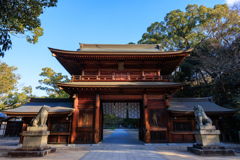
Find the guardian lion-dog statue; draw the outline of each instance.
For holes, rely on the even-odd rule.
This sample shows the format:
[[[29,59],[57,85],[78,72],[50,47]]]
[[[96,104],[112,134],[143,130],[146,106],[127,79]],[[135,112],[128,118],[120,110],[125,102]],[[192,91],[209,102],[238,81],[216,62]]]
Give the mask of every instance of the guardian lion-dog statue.
[[[196,118],[197,124],[200,126],[204,126],[202,125],[207,126],[209,125],[212,126],[212,120],[208,117],[207,116],[204,111],[202,107],[199,105],[195,105],[194,108],[195,120]]]
[[[42,126],[46,126],[46,122],[48,117],[48,112],[50,109],[50,107],[45,105],[44,105],[39,111],[36,117],[32,119],[31,123],[30,121],[30,126],[36,126],[34,127]]]

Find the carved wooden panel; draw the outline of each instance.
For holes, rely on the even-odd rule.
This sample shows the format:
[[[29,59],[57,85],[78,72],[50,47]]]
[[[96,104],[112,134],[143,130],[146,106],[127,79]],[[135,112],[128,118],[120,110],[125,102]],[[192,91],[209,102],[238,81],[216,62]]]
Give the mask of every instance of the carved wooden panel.
[[[165,113],[166,114],[164,109],[149,109],[149,121],[150,127],[166,127],[166,117]]]
[[[78,127],[92,127],[93,125],[93,109],[79,109],[78,125]]]

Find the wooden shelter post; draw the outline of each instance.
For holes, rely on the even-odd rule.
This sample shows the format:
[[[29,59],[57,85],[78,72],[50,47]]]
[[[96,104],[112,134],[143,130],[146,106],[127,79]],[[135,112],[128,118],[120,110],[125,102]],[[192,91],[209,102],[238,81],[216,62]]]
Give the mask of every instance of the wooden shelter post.
[[[144,115],[145,119],[144,117],[145,129],[145,135],[144,142],[146,143],[150,143],[151,139],[150,132],[149,117],[149,114],[147,104],[147,95],[145,92],[143,95],[143,103],[144,111]]]
[[[97,144],[98,144],[99,140],[99,131],[100,127],[99,129],[100,125],[99,127],[100,121],[99,123],[100,119],[100,97],[98,92],[96,95],[96,99],[95,104],[96,102],[95,111],[95,123],[94,127],[95,125],[94,132],[94,143]]]
[[[73,119],[72,124],[71,139],[71,144],[73,144],[75,142],[76,136],[77,120],[79,112],[78,107],[78,95],[76,94],[72,97],[75,98],[74,101],[74,107],[75,111],[73,112],[73,116],[72,121]]]
[[[172,133],[172,126],[171,128],[172,124],[171,126],[172,121],[171,120],[171,116],[169,115],[169,111],[168,113],[166,109],[166,114],[167,116],[166,115],[167,119],[167,127],[168,135],[167,133],[168,137],[168,142],[172,143],[173,142]],[[165,107],[167,107],[165,109],[169,108],[170,107],[169,102],[169,96],[170,95],[166,94],[164,96]]]
[[[23,119],[22,133],[21,131],[22,134],[24,130],[25,131],[26,131],[27,125]],[[23,135],[21,134],[19,142],[19,144],[22,144],[23,142]]]

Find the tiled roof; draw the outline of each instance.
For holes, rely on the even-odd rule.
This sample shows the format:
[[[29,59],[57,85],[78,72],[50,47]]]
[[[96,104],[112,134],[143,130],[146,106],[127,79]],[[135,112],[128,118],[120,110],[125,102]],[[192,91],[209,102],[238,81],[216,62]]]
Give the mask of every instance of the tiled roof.
[[[198,105],[197,104],[203,107],[204,111],[209,114],[229,113],[233,113],[237,111],[236,110],[225,108],[218,105],[211,101],[208,97],[203,97],[205,98],[179,98],[169,99],[169,103],[170,107],[169,106],[168,111],[175,113],[191,113],[191,115],[194,111],[193,109],[194,105]]]
[[[39,112],[40,108],[44,105],[50,106],[51,108],[49,112],[49,114],[58,114],[69,113],[74,111],[73,104],[73,100],[66,99],[50,98],[32,98],[29,102],[22,106],[17,108],[6,110],[3,111],[3,113],[10,114],[35,114]]]

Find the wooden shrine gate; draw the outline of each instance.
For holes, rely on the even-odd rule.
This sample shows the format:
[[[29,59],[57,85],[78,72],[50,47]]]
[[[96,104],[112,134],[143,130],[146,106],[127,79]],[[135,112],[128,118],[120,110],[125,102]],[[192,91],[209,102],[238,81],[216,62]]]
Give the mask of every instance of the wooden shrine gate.
[[[139,139],[147,143],[153,143],[168,142],[169,136],[168,130],[169,126],[168,113],[165,106],[163,95],[153,95],[153,96],[145,94],[141,95],[102,95],[97,94],[93,95],[78,95],[75,101],[75,111],[73,115],[72,132],[72,136],[71,143],[94,143],[96,144],[103,140],[103,111],[104,105],[109,104],[113,106],[117,104],[132,103],[139,103],[139,121],[138,119],[139,127]],[[112,112],[111,110],[107,112]]]

